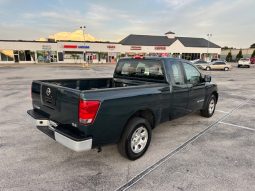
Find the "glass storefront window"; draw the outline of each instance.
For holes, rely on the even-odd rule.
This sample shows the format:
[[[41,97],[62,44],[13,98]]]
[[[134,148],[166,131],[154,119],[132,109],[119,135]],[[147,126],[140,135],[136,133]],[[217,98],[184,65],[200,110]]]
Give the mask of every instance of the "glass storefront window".
[[[44,62],[45,58],[44,59],[45,55],[45,51],[37,51],[37,57],[38,63]]]
[[[59,60],[57,61],[64,61],[64,57],[63,52],[58,52],[58,58]]]
[[[182,53],[182,59],[191,60],[200,59],[200,53]]]
[[[57,51],[37,51],[36,54],[37,54],[37,58],[36,58],[39,64],[40,63],[46,63],[57,62]],[[32,59],[34,58],[33,55],[32,51],[31,54]]]
[[[25,51],[19,51],[19,61],[26,61],[25,56]]]
[[[65,60],[68,59],[66,60],[71,59],[73,60],[74,59],[82,59],[83,57],[83,52],[78,52],[66,51],[64,54],[64,58]]]
[[[13,61],[14,59],[14,57],[13,50],[0,50],[0,60],[3,61]]]
[[[30,52],[31,60],[31,61],[35,62],[35,52]]]
[[[25,50],[25,61],[31,61],[31,54],[29,50]]]

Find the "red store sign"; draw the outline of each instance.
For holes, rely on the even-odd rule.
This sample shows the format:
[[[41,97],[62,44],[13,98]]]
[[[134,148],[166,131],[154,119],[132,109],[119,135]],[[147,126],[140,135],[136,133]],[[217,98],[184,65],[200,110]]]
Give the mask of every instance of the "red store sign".
[[[155,46],[155,50],[166,50],[166,47],[164,46]]]
[[[110,49],[115,49],[115,46],[113,45],[108,45],[107,48]]]
[[[131,46],[130,50],[142,50],[142,47],[140,46]]]
[[[68,48],[67,49],[69,48],[72,49],[76,49],[77,47],[77,45],[64,45],[64,48]]]

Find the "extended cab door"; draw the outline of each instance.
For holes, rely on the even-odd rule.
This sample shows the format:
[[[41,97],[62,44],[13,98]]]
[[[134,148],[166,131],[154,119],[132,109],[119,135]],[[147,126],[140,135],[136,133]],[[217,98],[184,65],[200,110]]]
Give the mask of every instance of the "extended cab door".
[[[198,69],[191,64],[186,62],[183,62],[183,66],[185,75],[185,83],[187,84],[189,91],[189,97],[188,108],[190,111],[194,111],[202,109],[205,99],[205,83],[203,79],[202,81],[202,76]]]
[[[171,87],[170,106],[170,118],[176,118],[184,115],[188,113],[187,106],[188,106],[189,90],[189,89],[185,81],[182,65],[183,64],[179,61],[170,61],[173,62],[169,64],[170,68],[169,69],[171,81]]]

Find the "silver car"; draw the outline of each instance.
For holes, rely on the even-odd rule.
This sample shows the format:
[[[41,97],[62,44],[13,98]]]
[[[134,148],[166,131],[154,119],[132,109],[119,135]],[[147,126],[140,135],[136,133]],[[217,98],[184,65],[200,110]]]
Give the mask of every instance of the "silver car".
[[[213,62],[212,62],[206,65],[202,65],[202,69],[209,71],[212,70],[222,70],[227,71],[231,69],[232,67],[231,65],[224,61],[215,61]]]

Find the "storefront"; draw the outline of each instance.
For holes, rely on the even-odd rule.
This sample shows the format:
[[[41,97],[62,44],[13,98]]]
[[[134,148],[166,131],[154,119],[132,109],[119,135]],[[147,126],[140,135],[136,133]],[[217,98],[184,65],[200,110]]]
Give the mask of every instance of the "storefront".
[[[51,42],[23,41],[14,41],[0,40],[0,63],[56,63],[54,62],[63,63],[82,63],[86,62],[93,63],[116,63],[119,58],[127,56],[131,57],[136,55],[141,56],[154,56],[171,57],[182,58],[188,60],[203,59],[207,59],[207,51],[210,58],[217,58],[221,51],[221,48],[217,45],[210,42],[208,48],[208,43],[207,39],[187,37],[176,37],[172,32],[171,35],[166,34],[165,36],[139,35],[130,35],[119,42],[83,42],[65,41]]]

